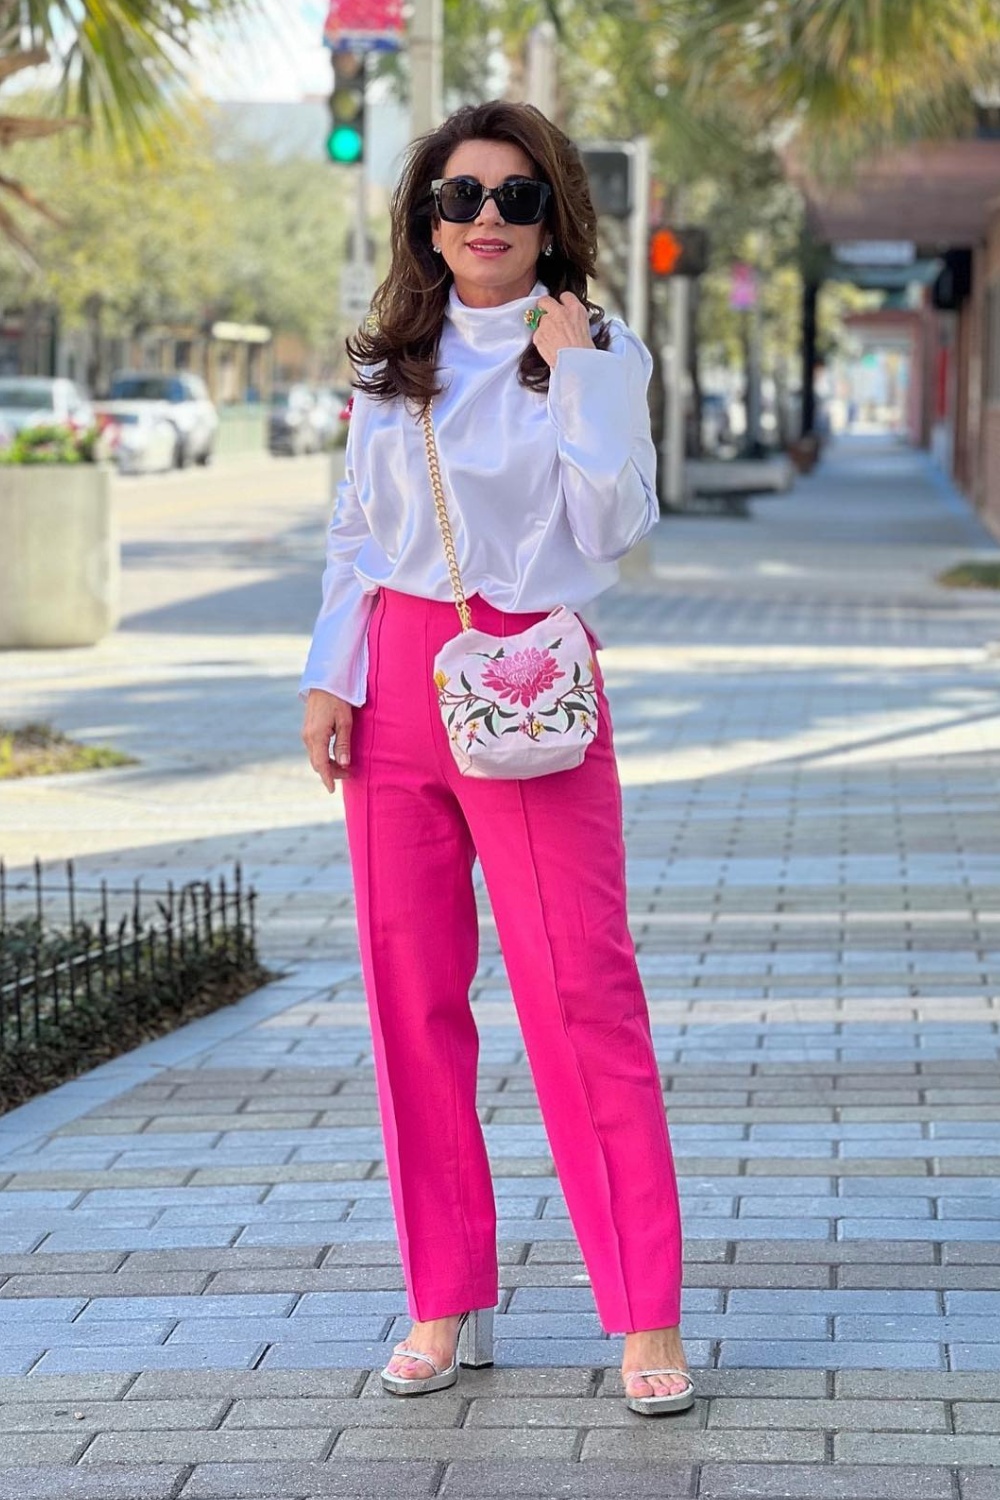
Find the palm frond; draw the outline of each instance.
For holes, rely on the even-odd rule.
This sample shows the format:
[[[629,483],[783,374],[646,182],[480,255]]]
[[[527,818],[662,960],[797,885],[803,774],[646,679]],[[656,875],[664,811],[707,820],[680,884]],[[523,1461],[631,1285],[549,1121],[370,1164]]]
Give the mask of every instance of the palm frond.
[[[41,139],[78,128],[84,122],[74,118],[41,118],[17,115],[0,115],[0,149],[6,148],[20,141]]]
[[[197,30],[222,21],[232,22],[262,14],[261,0],[24,0],[23,15],[33,48],[45,49],[61,70],[57,101],[59,110],[101,125],[114,138],[142,144],[156,134],[157,125],[171,115]]]

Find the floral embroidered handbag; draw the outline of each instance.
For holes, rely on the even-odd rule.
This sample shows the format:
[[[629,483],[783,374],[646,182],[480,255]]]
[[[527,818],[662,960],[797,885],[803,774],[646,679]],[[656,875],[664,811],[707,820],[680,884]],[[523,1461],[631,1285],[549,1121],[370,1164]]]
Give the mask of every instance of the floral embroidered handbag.
[[[598,706],[593,650],[579,617],[561,605],[543,620],[514,636],[496,637],[472,627],[469,605],[465,597],[443,489],[429,402],[422,416],[432,490],[462,632],[443,646],[434,661],[434,681],[442,717],[456,763],[463,775],[484,778],[524,779],[579,767],[598,729]]]

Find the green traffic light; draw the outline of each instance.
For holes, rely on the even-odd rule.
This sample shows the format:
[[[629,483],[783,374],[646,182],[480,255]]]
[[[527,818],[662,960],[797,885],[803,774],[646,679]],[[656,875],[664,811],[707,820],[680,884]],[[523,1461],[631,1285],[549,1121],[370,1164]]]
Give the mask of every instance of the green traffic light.
[[[333,162],[349,164],[358,162],[362,157],[363,143],[361,133],[354,127],[341,125],[334,128],[328,137],[326,147],[328,155]]]

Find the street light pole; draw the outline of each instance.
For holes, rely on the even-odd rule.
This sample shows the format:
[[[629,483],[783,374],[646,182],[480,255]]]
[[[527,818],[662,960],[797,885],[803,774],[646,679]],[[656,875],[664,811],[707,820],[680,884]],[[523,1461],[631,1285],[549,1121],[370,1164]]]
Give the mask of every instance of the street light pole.
[[[640,339],[646,341],[648,328],[648,279],[649,275],[648,254],[650,199],[650,153],[648,137],[640,136],[635,139],[632,163],[633,181],[633,200],[628,222],[629,233],[628,248],[626,312],[628,324]]]
[[[411,136],[416,137],[434,129],[443,119],[442,53],[443,45],[443,27],[442,0],[413,0],[409,31],[409,43],[411,86]]]

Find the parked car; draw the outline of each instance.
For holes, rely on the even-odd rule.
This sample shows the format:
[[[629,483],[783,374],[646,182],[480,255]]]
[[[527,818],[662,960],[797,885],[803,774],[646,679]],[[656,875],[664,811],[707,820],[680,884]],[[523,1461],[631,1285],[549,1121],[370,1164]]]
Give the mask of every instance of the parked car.
[[[115,374],[112,380],[109,399],[99,404],[99,410],[114,419],[120,411],[132,416],[139,405],[154,409],[169,420],[174,430],[174,466],[181,468],[192,462],[207,464],[212,459],[219,426],[218,413],[201,378],[188,372],[161,373],[121,371]]]
[[[168,471],[175,467],[178,432],[170,416],[160,405],[140,401],[135,403],[117,402],[113,416],[106,416],[104,431],[112,457],[122,474],[133,474]]]
[[[720,392],[706,391],[701,394],[701,438],[703,451],[709,455],[717,455],[732,443],[732,435],[729,418],[729,405],[727,397]]]
[[[324,446],[324,415],[313,391],[306,384],[294,384],[286,389],[274,391],[271,400],[268,427],[268,444],[270,453],[296,455],[319,452]]]
[[[328,387],[319,387],[315,393],[315,420],[320,438],[320,444],[323,449],[333,448],[338,438],[339,432],[339,417],[343,404],[343,393]]]
[[[86,432],[97,424],[95,408],[76,382],[60,377],[0,377],[0,432],[7,443],[21,429],[42,425],[65,427],[75,432]]]

